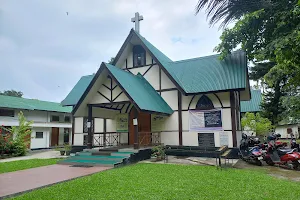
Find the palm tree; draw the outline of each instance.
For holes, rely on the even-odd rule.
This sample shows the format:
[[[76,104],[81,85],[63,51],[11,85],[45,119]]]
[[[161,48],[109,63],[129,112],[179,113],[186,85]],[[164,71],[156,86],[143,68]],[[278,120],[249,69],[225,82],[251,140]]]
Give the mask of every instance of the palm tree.
[[[209,20],[209,24],[212,25],[216,24],[217,22],[222,21],[220,27],[226,27],[229,23],[239,19],[246,14],[249,13],[259,10],[264,9],[271,10],[273,6],[277,4],[279,0],[203,0],[199,0],[196,6],[195,11],[196,9],[196,14],[198,14],[200,10],[206,7],[206,10],[207,18],[211,18]]]

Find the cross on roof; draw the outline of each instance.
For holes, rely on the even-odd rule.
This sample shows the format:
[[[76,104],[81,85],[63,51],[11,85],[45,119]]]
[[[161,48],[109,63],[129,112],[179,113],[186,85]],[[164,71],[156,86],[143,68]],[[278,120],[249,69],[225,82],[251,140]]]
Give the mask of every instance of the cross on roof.
[[[140,16],[138,12],[136,12],[135,15],[135,17],[131,18],[131,22],[134,22],[135,24],[135,31],[139,33],[140,29],[140,22],[139,21],[143,20],[143,16],[141,14]]]

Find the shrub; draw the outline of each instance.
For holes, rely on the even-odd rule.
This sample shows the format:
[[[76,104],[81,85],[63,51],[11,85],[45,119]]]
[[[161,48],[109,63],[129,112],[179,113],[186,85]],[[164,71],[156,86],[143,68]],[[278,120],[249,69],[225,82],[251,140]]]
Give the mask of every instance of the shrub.
[[[30,143],[31,135],[31,128],[32,122],[28,122],[24,116],[22,112],[21,111],[18,115],[19,121],[19,126],[15,127],[13,127],[10,129],[6,129],[3,127],[0,128],[0,153],[3,154],[7,154],[15,156],[21,156],[26,155],[28,147]],[[10,133],[6,135],[2,135],[3,130],[4,130]]]

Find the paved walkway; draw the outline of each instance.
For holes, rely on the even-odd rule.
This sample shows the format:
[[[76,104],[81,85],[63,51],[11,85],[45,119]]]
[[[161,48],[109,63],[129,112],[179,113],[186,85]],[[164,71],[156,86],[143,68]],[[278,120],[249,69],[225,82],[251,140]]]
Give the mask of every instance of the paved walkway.
[[[18,171],[0,174],[0,198],[23,193],[23,192],[47,186],[64,181],[88,175],[110,169],[110,167],[91,167],[87,168],[79,167],[72,167],[65,165],[51,165],[47,166]]]
[[[68,156],[61,156],[59,151],[49,150],[45,150],[47,151],[39,152],[34,152],[29,155],[25,156],[15,157],[4,159],[0,159],[0,162],[8,162],[20,160],[37,159],[42,159],[59,158],[65,158]]]

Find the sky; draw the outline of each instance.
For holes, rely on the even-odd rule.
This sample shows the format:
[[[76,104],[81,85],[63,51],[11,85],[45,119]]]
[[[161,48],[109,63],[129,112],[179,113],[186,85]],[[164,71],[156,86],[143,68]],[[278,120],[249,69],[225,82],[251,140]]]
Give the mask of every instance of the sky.
[[[214,54],[213,49],[220,42],[219,38],[222,32],[217,25],[210,28],[204,10],[195,16],[195,7],[198,0],[106,0],[53,0],[49,1],[31,0],[22,1],[16,0],[0,0],[0,91],[13,89],[24,93],[23,97],[58,102],[62,101],[82,76],[96,73],[101,62],[107,62],[111,57],[115,57],[134,24],[130,21],[135,12],[139,12],[144,18],[140,25],[140,34],[174,61]]]

